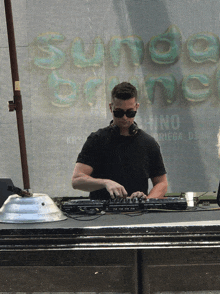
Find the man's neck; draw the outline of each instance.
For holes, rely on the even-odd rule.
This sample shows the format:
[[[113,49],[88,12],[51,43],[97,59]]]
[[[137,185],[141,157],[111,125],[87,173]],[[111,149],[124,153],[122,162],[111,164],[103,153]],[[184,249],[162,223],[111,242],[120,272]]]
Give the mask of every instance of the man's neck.
[[[125,136],[131,136],[129,132],[129,128],[120,128],[119,126],[120,134],[120,135]],[[116,125],[112,120],[111,125],[112,126]]]
[[[125,136],[130,136],[129,131],[129,129],[127,128],[120,128],[120,135]]]

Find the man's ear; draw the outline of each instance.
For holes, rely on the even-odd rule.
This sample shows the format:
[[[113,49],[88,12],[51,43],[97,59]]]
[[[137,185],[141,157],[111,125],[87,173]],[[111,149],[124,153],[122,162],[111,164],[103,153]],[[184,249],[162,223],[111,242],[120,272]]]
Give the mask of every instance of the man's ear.
[[[136,104],[137,110],[139,108],[140,104],[138,103]]]
[[[111,112],[113,112],[112,107],[112,103],[109,103],[109,107]]]

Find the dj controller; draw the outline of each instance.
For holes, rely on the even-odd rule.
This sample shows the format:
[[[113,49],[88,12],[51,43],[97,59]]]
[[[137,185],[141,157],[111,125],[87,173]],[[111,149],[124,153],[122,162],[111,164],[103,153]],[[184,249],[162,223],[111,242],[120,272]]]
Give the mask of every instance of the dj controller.
[[[135,199],[126,198],[124,199],[122,198],[110,200],[93,200],[85,199],[73,200],[69,200],[63,203],[61,208],[64,212],[68,213],[99,212],[103,211],[106,212],[130,212],[152,210],[186,210],[187,206],[186,198],[174,197],[169,197],[162,199],[156,199],[150,198],[145,200],[141,199],[133,198]]]

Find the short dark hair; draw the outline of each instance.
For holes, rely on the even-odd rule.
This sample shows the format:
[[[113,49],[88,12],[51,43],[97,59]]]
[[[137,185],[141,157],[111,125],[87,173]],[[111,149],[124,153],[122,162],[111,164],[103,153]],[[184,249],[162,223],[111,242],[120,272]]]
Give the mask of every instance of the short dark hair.
[[[126,100],[130,99],[135,97],[137,101],[137,91],[136,87],[135,87],[131,84],[127,82],[122,82],[114,87],[111,93],[111,95],[112,99],[117,98],[117,99]]]

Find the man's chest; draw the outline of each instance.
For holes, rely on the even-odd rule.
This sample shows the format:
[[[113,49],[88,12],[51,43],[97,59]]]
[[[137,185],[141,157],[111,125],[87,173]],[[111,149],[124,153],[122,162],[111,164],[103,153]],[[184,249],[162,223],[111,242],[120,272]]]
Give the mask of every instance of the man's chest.
[[[117,166],[124,165],[136,165],[134,166],[141,165],[139,166],[145,165],[149,162],[150,158],[150,153],[147,147],[142,144],[141,146],[137,140],[137,142],[130,140],[124,140],[126,141],[111,142],[110,144],[106,144],[102,150],[101,153],[103,154],[101,155],[103,163]]]

